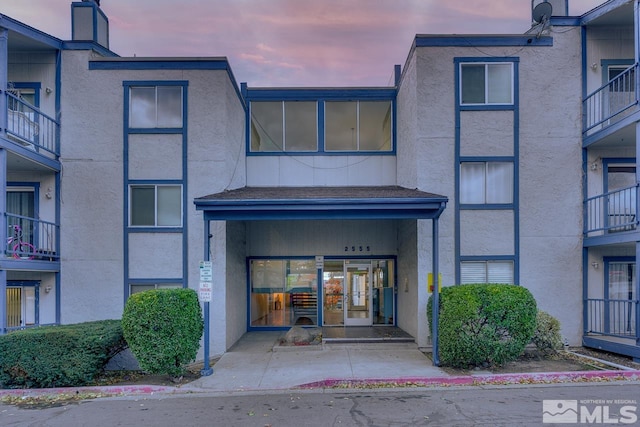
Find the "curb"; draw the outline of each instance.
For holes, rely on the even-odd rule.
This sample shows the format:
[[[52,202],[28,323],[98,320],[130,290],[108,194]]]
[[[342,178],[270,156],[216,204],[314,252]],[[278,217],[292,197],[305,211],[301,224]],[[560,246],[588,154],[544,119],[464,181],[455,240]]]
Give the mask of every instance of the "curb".
[[[330,379],[298,385],[287,390],[340,389],[390,388],[401,387],[428,387],[489,386],[572,383],[608,382],[617,381],[640,381],[640,370],[624,371],[612,370],[608,371],[587,371],[509,374],[497,374],[439,377],[409,377],[387,378],[351,379]],[[49,396],[64,396],[86,398],[113,397],[122,396],[140,396],[211,393],[208,390],[189,386],[185,383],[184,387],[141,385],[107,386],[90,387],[69,387],[38,389],[12,389],[0,390],[0,399],[8,397],[28,399]],[[253,389],[252,392],[268,392],[273,390],[265,389]],[[230,394],[238,390],[229,390]]]
[[[143,385],[124,385],[122,386],[106,386],[68,387],[29,389],[8,389],[0,390],[0,399],[7,397],[16,397],[27,398],[51,395],[66,395],[70,396],[89,395],[96,397],[118,396],[139,395],[170,394],[182,393],[180,387]],[[193,392],[192,388],[190,391],[185,390],[184,393]]]
[[[503,374],[439,377],[426,378],[421,377],[366,379],[329,379],[300,385],[296,387],[302,389],[325,388],[363,388],[379,386],[384,387],[394,386],[399,387],[441,387],[464,386],[499,385],[538,384],[593,382],[628,381],[640,381],[640,370],[624,371],[610,370],[608,371],[584,371],[537,373]]]

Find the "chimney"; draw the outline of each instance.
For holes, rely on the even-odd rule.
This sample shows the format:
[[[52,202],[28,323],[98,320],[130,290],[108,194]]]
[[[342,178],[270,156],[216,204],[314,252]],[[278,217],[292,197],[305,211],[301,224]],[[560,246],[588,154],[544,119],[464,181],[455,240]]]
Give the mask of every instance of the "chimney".
[[[72,18],[72,41],[78,41],[93,42],[109,49],[109,25],[107,17],[100,8],[100,0],[83,0],[80,2],[74,2],[71,4]]]

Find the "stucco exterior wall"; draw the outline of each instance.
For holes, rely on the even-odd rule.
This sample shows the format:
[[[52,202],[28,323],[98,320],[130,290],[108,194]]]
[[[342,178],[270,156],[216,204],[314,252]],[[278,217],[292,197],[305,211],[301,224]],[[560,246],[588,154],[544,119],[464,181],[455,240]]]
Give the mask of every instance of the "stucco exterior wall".
[[[61,183],[61,262],[63,266],[61,273],[61,323],[71,323],[121,317],[124,302],[123,267],[123,155],[122,145],[123,77],[117,73],[88,73],[88,61],[93,58],[89,51],[64,51],[62,61],[62,98],[61,110],[65,113],[61,129],[61,161],[63,168]]]
[[[88,60],[95,59],[91,53],[82,51],[64,51],[62,86],[65,92],[62,109],[68,117],[62,128],[62,161],[64,169],[62,189],[62,250],[64,265],[62,276],[62,323],[120,317],[126,296],[123,280],[126,274],[133,278],[182,277],[183,252],[186,257],[189,288],[199,288],[198,262],[204,258],[204,242],[202,213],[195,210],[192,199],[244,184],[245,177],[244,150],[244,109],[227,72],[223,70],[183,70],[179,69],[133,70],[88,70]],[[187,92],[188,116],[185,123],[187,131],[187,177],[182,176],[182,137],[178,135],[130,135],[130,179],[188,179],[184,188],[188,201],[183,210],[183,223],[189,239],[182,252],[182,233],[137,233],[129,235],[129,273],[124,271],[124,228],[127,222],[124,204],[123,112],[124,108],[123,81],[165,81],[188,81]],[[211,337],[218,354],[226,350],[224,287],[218,287],[219,292],[213,295],[222,304],[216,312],[221,318],[211,320],[217,335]],[[215,273],[224,276],[226,262],[223,249],[217,259]],[[220,248],[224,249],[226,242],[223,225],[219,225]],[[100,100],[101,109],[91,108],[96,99]],[[93,300],[102,302],[98,307],[92,305]]]
[[[581,344],[582,308],[580,303],[582,292],[582,232],[581,105],[580,28],[564,28],[553,32],[553,48],[525,49],[520,56],[520,216],[520,284],[530,289],[541,308],[560,320],[563,335],[571,345]]]
[[[301,221],[279,221],[275,222],[261,221],[254,221],[247,223],[247,256],[312,256],[319,255],[348,257],[353,256],[382,256],[395,255],[397,246],[396,221],[372,220],[365,221],[343,220]],[[364,247],[363,251],[345,251],[345,247],[353,247]]]
[[[454,57],[514,57],[519,59],[519,109],[516,113],[497,111],[464,112],[461,116],[460,142],[461,156],[509,156],[515,153],[514,147],[519,144],[519,177],[517,191],[520,209],[514,218],[514,211],[461,212],[461,249],[464,255],[486,254],[499,255],[519,254],[520,284],[530,289],[536,298],[540,307],[560,319],[564,335],[574,344],[579,344],[581,323],[581,228],[582,202],[581,193],[580,74],[580,30],[576,28],[554,35],[553,47],[483,47],[481,51],[468,47],[424,47],[415,49],[415,59],[408,60],[403,85],[409,83],[414,72],[410,67],[416,66],[417,124],[413,156],[416,160],[417,188],[448,196],[450,201],[440,220],[440,268],[445,286],[454,283],[455,251],[454,219],[455,209],[455,134]],[[425,283],[418,288],[426,288],[426,274],[430,271],[430,225],[421,221],[418,227],[419,266],[419,280]],[[399,153],[398,171],[411,171],[413,161],[401,162],[404,157]],[[407,99],[398,102],[405,111],[409,111]],[[519,247],[514,248],[514,238],[519,239]],[[421,306],[417,311],[420,316],[423,310]],[[540,72],[552,68],[553,72]]]
[[[247,186],[348,186],[371,185],[396,185],[396,157],[391,155],[353,156],[261,156],[247,156]]]

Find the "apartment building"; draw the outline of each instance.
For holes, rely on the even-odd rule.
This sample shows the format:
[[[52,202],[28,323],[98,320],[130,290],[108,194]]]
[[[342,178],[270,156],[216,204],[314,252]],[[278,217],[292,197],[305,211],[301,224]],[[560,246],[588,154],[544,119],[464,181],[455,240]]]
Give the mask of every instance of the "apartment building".
[[[0,332],[35,326],[121,317],[128,295],[151,288],[200,287],[200,262],[210,260],[213,273],[207,339],[214,355],[223,353],[247,331],[287,329],[296,324],[346,328],[393,326],[409,333],[422,348],[431,344],[426,308],[431,291],[427,283],[438,281],[444,286],[475,282],[515,283],[530,289],[542,309],[559,318],[567,343],[606,349],[640,359],[639,288],[635,260],[639,250],[636,158],[638,109],[639,0],[611,0],[579,17],[568,16],[567,1],[532,2],[532,25],[521,34],[416,35],[403,65],[395,66],[395,82],[389,87],[266,88],[236,81],[227,58],[124,58],[109,49],[109,21],[98,1],[71,2],[72,40],[64,41],[0,14],[0,121],[0,166],[4,174],[0,241],[6,243],[0,265]]]

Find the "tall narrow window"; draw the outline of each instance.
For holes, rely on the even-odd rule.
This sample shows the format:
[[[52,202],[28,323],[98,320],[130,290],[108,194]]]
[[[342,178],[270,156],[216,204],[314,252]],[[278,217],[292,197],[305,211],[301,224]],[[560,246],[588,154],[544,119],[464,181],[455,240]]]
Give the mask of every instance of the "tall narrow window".
[[[608,315],[606,319],[609,333],[620,335],[635,335],[636,317],[636,312],[634,303],[638,298],[636,291],[636,264],[632,261],[610,261],[608,264],[608,286],[605,293],[607,297],[605,311]]]
[[[183,126],[182,108],[182,98],[183,94],[182,87],[178,86],[143,86],[137,87],[135,86],[130,88],[130,127],[135,128],[180,128]]]
[[[513,65],[510,63],[464,63],[460,65],[460,84],[461,88],[460,93],[461,98],[460,102],[464,105],[474,104],[478,105],[487,104],[513,104]]]
[[[21,235],[20,239],[31,244],[35,244],[34,240],[35,232],[35,192],[33,187],[17,187],[9,186],[6,194],[7,212],[7,222],[8,226],[19,226]],[[12,238],[17,236],[8,236]]]

